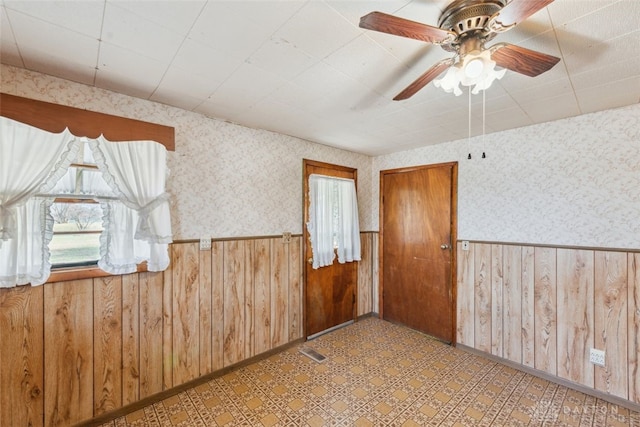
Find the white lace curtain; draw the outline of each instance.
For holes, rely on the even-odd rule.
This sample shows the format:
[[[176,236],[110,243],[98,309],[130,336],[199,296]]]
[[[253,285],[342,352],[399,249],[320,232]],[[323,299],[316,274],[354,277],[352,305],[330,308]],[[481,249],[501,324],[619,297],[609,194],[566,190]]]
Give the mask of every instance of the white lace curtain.
[[[160,144],[150,141],[122,142],[110,142],[102,137],[89,143],[99,170],[103,172],[103,177],[118,199],[105,201],[101,203],[104,214],[104,231],[101,237],[100,259],[98,263],[100,268],[113,274],[126,274],[136,271],[136,264],[146,260],[148,271],[163,271],[169,266],[168,245],[172,240],[169,204],[169,196],[165,189],[167,172],[166,165],[166,149]]]
[[[48,245],[53,233],[53,219],[48,211],[54,197],[36,197],[36,195],[63,191],[67,185],[69,164],[76,158],[81,141],[66,130],[58,135],[0,116],[0,265],[0,288],[26,284],[39,285],[46,281],[50,273]],[[117,200],[99,199],[104,213],[104,230],[100,239],[100,254],[99,267],[112,274],[125,274],[135,272],[138,264],[146,260],[148,271],[162,271],[169,266],[168,245],[172,240],[168,195],[165,190],[167,172],[165,147],[152,141],[110,142],[101,137],[88,143],[104,180],[98,187],[106,193],[105,181]]]
[[[50,268],[48,246],[52,236],[53,219],[47,213],[52,199],[33,197],[37,193],[48,192],[65,172],[77,154],[78,146],[74,136],[67,129],[59,134],[47,132],[12,120],[4,117],[0,118],[0,287],[9,287],[31,283],[35,285],[44,283],[49,276]]]
[[[307,227],[310,235],[313,258],[313,268],[315,269],[332,264],[337,253],[339,263],[357,261],[361,260],[360,247],[360,236],[356,190],[354,180],[344,179],[312,174],[309,178],[309,195],[310,199],[309,216]]]

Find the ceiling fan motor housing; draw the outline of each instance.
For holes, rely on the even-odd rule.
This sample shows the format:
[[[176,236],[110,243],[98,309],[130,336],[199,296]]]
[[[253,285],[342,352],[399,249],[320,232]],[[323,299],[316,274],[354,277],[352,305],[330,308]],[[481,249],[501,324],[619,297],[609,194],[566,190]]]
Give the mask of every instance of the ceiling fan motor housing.
[[[442,12],[438,24],[440,29],[451,31],[457,34],[458,38],[453,43],[441,45],[446,51],[457,52],[462,41],[467,38],[472,37],[479,37],[485,41],[489,40],[495,37],[496,33],[490,30],[488,25],[491,18],[497,13],[507,4],[507,0],[455,0]]]

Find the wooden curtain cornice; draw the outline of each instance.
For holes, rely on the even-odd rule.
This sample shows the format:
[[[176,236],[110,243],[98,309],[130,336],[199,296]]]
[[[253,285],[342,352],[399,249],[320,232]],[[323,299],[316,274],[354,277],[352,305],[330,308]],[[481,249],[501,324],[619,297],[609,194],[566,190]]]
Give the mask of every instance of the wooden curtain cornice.
[[[67,106],[0,93],[0,115],[53,133],[59,133],[68,127],[73,135],[95,138],[102,134],[108,141],[130,141],[151,140],[161,143],[170,151],[175,151],[175,131],[173,127],[96,112]]]

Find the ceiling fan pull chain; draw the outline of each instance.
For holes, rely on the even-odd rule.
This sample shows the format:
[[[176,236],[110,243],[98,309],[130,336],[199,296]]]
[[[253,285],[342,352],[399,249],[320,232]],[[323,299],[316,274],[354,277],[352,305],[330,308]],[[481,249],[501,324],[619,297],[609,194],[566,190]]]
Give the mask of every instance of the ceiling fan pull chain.
[[[486,158],[485,149],[486,146],[485,141],[485,119],[486,115],[485,108],[486,94],[486,90],[483,90],[483,101],[482,122],[482,140],[483,146],[482,159]]]
[[[471,88],[469,85],[468,111],[468,145],[469,153],[467,158],[470,160],[472,158],[470,145],[471,143]]]

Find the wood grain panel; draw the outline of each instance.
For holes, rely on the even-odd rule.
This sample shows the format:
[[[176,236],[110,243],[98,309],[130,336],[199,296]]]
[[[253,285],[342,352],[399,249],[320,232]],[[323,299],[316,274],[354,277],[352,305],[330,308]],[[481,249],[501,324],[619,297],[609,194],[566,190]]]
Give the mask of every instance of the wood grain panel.
[[[174,316],[178,327],[184,319],[177,308],[191,298],[181,293],[189,281],[198,284],[195,302],[189,309],[195,320],[195,331],[207,329],[200,312],[207,305],[203,279],[210,270],[211,292],[211,369],[223,368],[226,347],[240,344],[242,349],[233,356],[237,362],[246,359],[245,309],[238,316],[228,309],[228,283],[240,283],[241,293],[230,299],[246,309],[246,277],[253,276],[254,337],[258,337],[258,308],[261,303],[270,317],[284,307],[287,313],[278,313],[286,327],[286,341],[294,341],[294,311],[302,311],[301,288],[295,282],[302,272],[301,248],[302,238],[298,236],[285,246],[279,238],[212,243],[210,269],[204,266],[208,255],[197,250],[197,242],[172,245],[172,266],[168,273],[145,273],[0,290],[0,425],[67,425],[79,422],[116,405],[118,392],[124,405],[135,398],[137,380],[139,399],[160,392],[167,384],[180,385],[173,378]],[[640,404],[640,379],[638,355],[640,351],[640,253],[628,253],[535,247],[533,251],[533,299],[535,368]],[[490,245],[491,319],[491,352],[509,345],[506,331],[500,333],[497,325],[506,320],[511,297],[516,295],[503,282],[520,283],[521,323],[526,330],[527,285],[531,269],[530,245]],[[469,251],[463,251],[458,243],[458,343],[475,346],[477,322],[476,256],[486,258],[486,244],[472,243]],[[606,351],[606,371],[587,363],[588,348],[602,346]],[[198,367],[206,340],[198,338],[192,343]],[[242,325],[238,336],[228,334],[225,325]],[[248,265],[245,244],[254,247],[253,262]],[[283,261],[272,261],[272,247],[280,249]],[[262,297],[258,296],[258,277],[266,277]],[[280,285],[274,287],[275,268],[282,272]],[[523,334],[520,344],[524,363],[526,341]],[[520,260],[519,279],[514,266],[517,252]],[[259,245],[263,245],[270,256],[260,255]],[[272,338],[270,323],[263,333]],[[119,357],[122,363],[121,372],[117,373]],[[121,389],[115,386],[121,374]],[[496,333],[505,340],[496,342]],[[372,250],[376,247],[372,233]]]
[[[164,367],[163,360],[163,290],[164,286],[163,273],[154,272],[139,273],[139,303],[140,311],[139,315],[140,335],[139,367],[140,379],[140,399],[163,391],[163,371]]]
[[[174,261],[173,256],[174,248],[178,245],[169,245],[170,251],[171,262],[169,266],[163,273],[162,302],[162,314],[163,318],[162,333],[162,340],[161,344],[162,350],[163,372],[163,391],[174,386],[173,373],[174,358],[173,349],[173,271]]]
[[[458,241],[457,248],[457,260],[458,264],[457,287],[457,319],[456,336],[457,342],[468,346],[473,347],[474,343],[474,282],[475,278],[474,265],[474,256],[475,244],[470,244],[469,250],[462,250],[462,244]]]
[[[140,400],[140,362],[139,357],[140,353],[139,314],[139,274],[129,274],[122,276],[122,385],[122,404],[126,405]]]
[[[594,325],[594,251],[569,249],[557,249],[557,286],[558,306],[563,308],[558,310],[558,359],[557,364],[558,376],[594,388],[594,368],[589,362],[589,352],[594,343],[593,329]]]
[[[605,350],[605,367],[595,366],[595,389],[628,399],[628,379],[627,328],[628,313],[627,302],[628,293],[627,288],[628,273],[627,268],[627,254],[623,252],[612,252],[596,251],[594,255],[595,269],[594,289],[595,293],[594,310],[594,336],[595,348]]]
[[[93,414],[93,304],[89,303],[93,301],[93,281],[89,279],[44,285],[44,357],[45,425],[50,426],[70,425],[91,418]]]
[[[173,376],[174,385],[181,384],[198,377],[199,373],[199,316],[198,312],[199,302],[199,256],[198,243],[187,243],[174,246],[172,253],[173,257],[173,352],[174,359]]]
[[[244,341],[245,345],[244,352],[244,358],[249,358],[255,355],[255,333],[255,313],[254,275],[253,271],[255,251],[255,240],[250,240],[245,243],[244,248],[244,288],[245,286],[244,295]]]
[[[522,352],[522,364],[533,368],[535,364],[535,316],[534,318],[535,304],[534,287],[535,279],[534,248],[530,246],[522,246],[521,280],[522,304],[521,308]]]
[[[244,359],[245,340],[244,333],[244,249],[245,241],[229,241],[224,243],[224,288],[223,292],[224,304],[224,344],[223,348],[224,366],[228,366],[237,363]]]
[[[289,275],[288,279],[289,297],[289,342],[299,339],[303,337],[303,280],[302,237],[298,236],[292,238],[289,244]]]
[[[620,251],[586,250],[511,244],[507,245],[493,244],[491,250],[491,273],[492,353],[499,356],[571,381],[637,403],[640,399],[640,270],[640,254]],[[474,335],[483,332],[484,305],[476,299],[483,299],[482,273],[475,270],[484,268],[481,251],[485,243],[471,242],[470,251],[463,251],[458,243],[458,342],[486,352],[484,341]],[[591,347],[603,347],[606,352],[606,369],[596,368],[587,361]],[[502,321],[503,331],[498,330]],[[502,341],[496,341],[496,337],[502,337]],[[499,353],[502,344],[503,354]]]
[[[288,256],[288,250],[289,246],[282,243],[281,239],[271,239],[271,342],[273,348],[286,344],[289,337],[288,325],[289,321],[288,279],[289,275]]]
[[[202,375],[213,372],[212,357],[212,276],[212,255],[211,250],[199,250],[199,308],[198,312],[199,316],[199,374]]]
[[[42,426],[44,414],[44,376],[43,356],[44,348],[43,335],[44,331],[43,308],[44,286],[32,287],[28,285],[9,289],[0,289],[0,347],[0,426]]]
[[[220,241],[212,242],[211,255],[212,262],[211,267],[212,293],[212,368],[214,371],[224,368],[224,298],[224,243]]]
[[[380,292],[379,273],[379,233],[372,233],[372,285],[373,289],[372,294],[372,308],[373,312],[378,313],[380,312],[380,297],[379,290]]]
[[[474,296],[475,328],[474,332],[475,348],[482,351],[491,352],[492,346],[492,295],[491,286],[492,282],[491,275],[491,244],[476,244],[474,251],[474,271],[475,275],[474,288]]]
[[[93,386],[94,414],[99,415],[122,406],[122,356],[123,352],[122,343],[122,276],[110,276],[110,277],[94,279],[93,346],[95,356],[93,370]]]
[[[628,256],[628,325],[628,368],[629,400],[636,403],[640,403],[640,253],[629,253]]]
[[[270,239],[260,239],[255,241],[254,277],[255,293],[255,333],[254,337],[256,354],[262,353],[271,349],[271,288],[270,277],[271,279]]]
[[[491,353],[499,357],[503,357],[503,288],[504,284],[503,269],[503,245],[491,244],[491,290],[492,294],[491,301],[491,312],[492,338]]]
[[[358,288],[357,315],[360,316],[370,313],[372,310],[372,264],[373,260],[372,255],[372,233],[361,233],[361,260],[358,264]]]
[[[556,249],[539,247],[535,249],[534,293],[535,337],[535,368],[553,375],[557,374],[557,329],[556,318],[557,312],[556,283]]]
[[[521,293],[522,267],[522,248],[519,246],[505,245],[503,249],[504,286],[503,291],[503,355],[507,359],[517,363],[522,363],[522,319],[521,315],[522,303]]]

